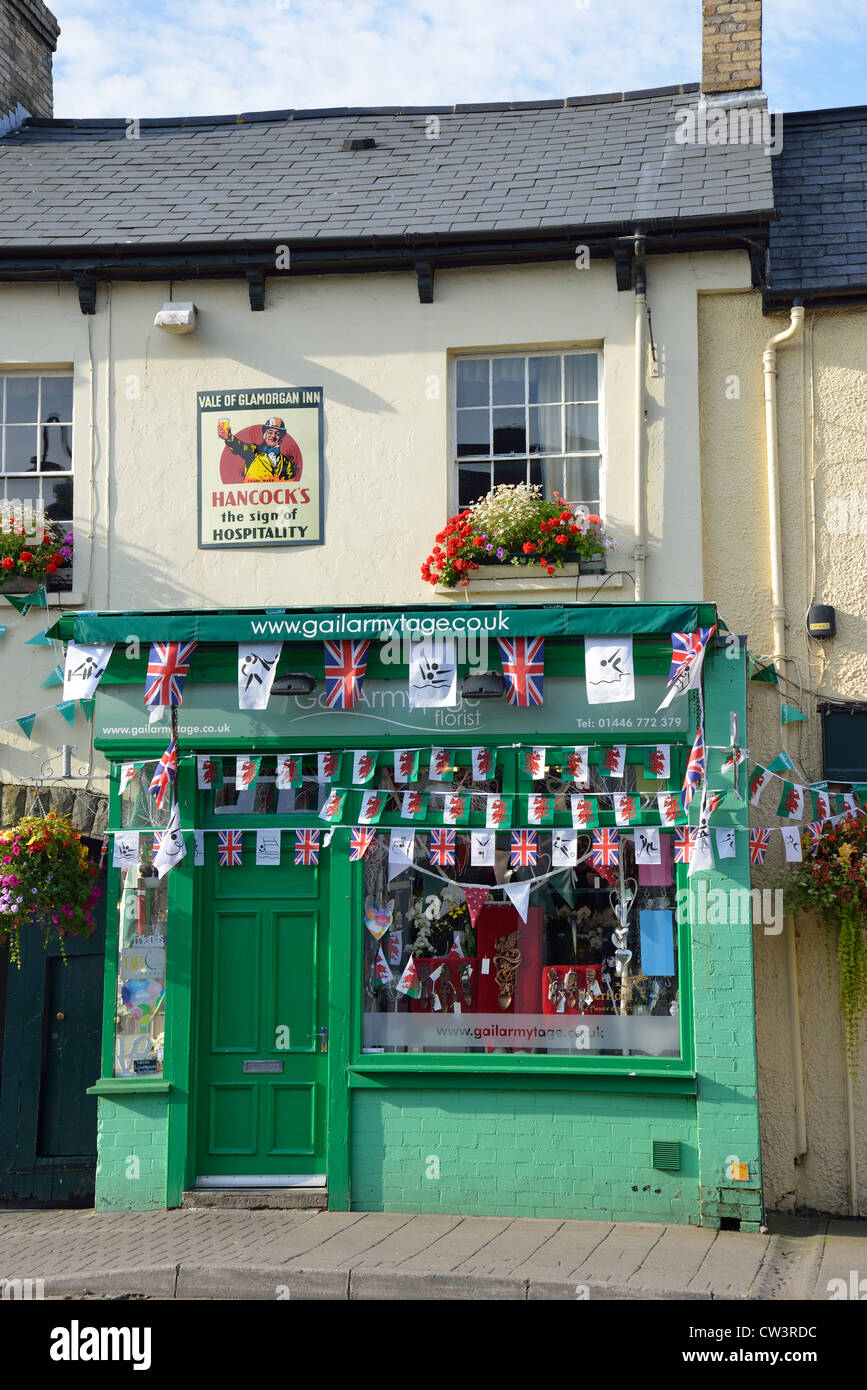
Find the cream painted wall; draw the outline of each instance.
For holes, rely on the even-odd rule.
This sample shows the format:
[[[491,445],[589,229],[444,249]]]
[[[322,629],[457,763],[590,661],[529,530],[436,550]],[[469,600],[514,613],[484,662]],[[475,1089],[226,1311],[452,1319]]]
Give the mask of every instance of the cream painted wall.
[[[803,341],[779,349],[778,368],[783,555],[788,657],[788,701],[811,715],[809,722],[786,726],[788,749],[809,780],[821,778],[821,738],[815,698],[798,686],[846,698],[867,697],[867,491],[864,484],[867,465],[867,309],[808,312]],[[768,507],[762,385],[762,351],[769,339],[788,324],[788,314],[763,317],[758,294],[707,294],[700,297],[699,318],[704,590],[734,631],[748,633],[750,650],[763,655],[771,651]],[[758,1035],[766,1201],[772,1207],[848,1212],[846,1089],[837,999],[838,971],[833,959],[829,981],[824,925],[812,914],[797,914],[796,939],[807,1108],[807,1153],[795,1164],[794,1091],[784,936],[755,931]],[[817,599],[837,607],[838,636],[824,644],[808,640],[803,625],[811,597],[809,477],[814,466],[816,479]],[[772,687],[751,685],[749,747],[759,761],[769,761],[780,749],[779,699]],[[863,1065],[855,1087],[859,1212],[867,1216],[867,1079]],[[777,835],[760,883],[786,885],[787,876]],[[752,823],[776,825],[777,794],[766,788]],[[853,522],[852,495],[864,510]]]
[[[619,547],[617,565],[631,571],[633,488],[632,434],[634,295],[617,291],[610,260],[580,271],[568,264],[437,272],[434,305],[420,305],[412,275],[337,276],[268,281],[265,313],[250,312],[246,285],[236,282],[119,283],[98,290],[96,315],[82,316],[72,286],[0,286],[0,366],[71,364],[75,372],[74,437],[76,559],[74,585],[87,609],[129,609],[428,602],[436,597],[418,571],[450,510],[450,362],[454,352],[597,345],[604,348],[605,512]],[[325,399],[325,545],[295,549],[197,550],[196,391],[284,385],[322,385]],[[693,522],[700,504],[697,307],[700,290],[741,288],[748,283],[748,262],[742,252],[651,258],[647,279],[659,369],[648,366],[648,597],[669,600],[702,597],[701,537]],[[4,636],[7,679],[0,693],[0,716],[7,742],[0,759],[0,781],[36,776],[50,748],[73,741],[75,768],[89,763],[88,730],[78,714],[74,734],[53,710],[39,716],[30,742],[8,721],[49,703],[56,692],[38,689],[54,661],[48,649],[24,645],[46,622],[35,612]],[[200,327],[188,336],[172,336],[153,326],[154,312],[170,297],[197,303]],[[633,598],[629,581],[610,597]]]

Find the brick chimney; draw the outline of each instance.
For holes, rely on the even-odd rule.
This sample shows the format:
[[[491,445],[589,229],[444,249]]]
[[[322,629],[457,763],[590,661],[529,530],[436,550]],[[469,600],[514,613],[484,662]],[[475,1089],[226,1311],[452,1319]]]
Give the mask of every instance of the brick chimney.
[[[54,15],[41,0],[0,0],[0,118],[17,108],[18,102],[33,116],[50,118],[53,114],[53,91],[52,60],[60,30]]]
[[[761,55],[762,0],[702,0],[703,27],[702,32],[702,91],[707,94],[762,89]]]

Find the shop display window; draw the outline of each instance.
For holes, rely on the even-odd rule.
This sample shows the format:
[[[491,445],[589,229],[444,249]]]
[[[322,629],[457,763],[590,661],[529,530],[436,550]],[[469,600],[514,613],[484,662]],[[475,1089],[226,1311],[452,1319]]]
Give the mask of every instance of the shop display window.
[[[118,905],[118,962],[116,996],[115,1053],[115,1077],[161,1076],[163,1069],[165,1013],[167,913],[167,876],[159,880],[152,869],[155,841],[170,815],[168,798],[159,810],[148,792],[149,775],[146,771],[136,774],[120,798],[120,824],[128,834],[112,836],[115,846],[125,844],[131,863],[121,869]]]
[[[631,837],[621,837],[622,868],[595,870],[588,859],[535,888],[525,922],[500,891],[483,907],[473,927],[463,893],[454,879],[492,887],[531,877],[528,870],[509,871],[509,851],[497,849],[493,868],[471,867],[470,833],[456,833],[455,866],[438,871],[449,881],[429,874],[426,851],[416,846],[415,865],[389,880],[388,835],[379,833],[364,862],[363,923],[363,1052],[515,1054],[584,1057],[680,1057],[676,892],[670,869],[639,879]],[[535,875],[550,871],[550,860],[541,852]]]

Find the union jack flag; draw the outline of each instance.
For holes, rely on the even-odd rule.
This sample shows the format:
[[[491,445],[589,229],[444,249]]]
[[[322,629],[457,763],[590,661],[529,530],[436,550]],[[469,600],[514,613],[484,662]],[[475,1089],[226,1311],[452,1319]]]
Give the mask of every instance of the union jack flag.
[[[815,856],[819,847],[822,837],[823,821],[815,821],[810,823],[806,827],[810,837],[810,845],[811,853]]]
[[[750,864],[763,865],[770,842],[771,834],[770,829],[763,829],[755,828],[750,830],[749,839],[749,848]]]
[[[222,867],[231,867],[240,866],[242,862],[242,849],[243,833],[238,830],[220,830],[218,834],[218,865]]]
[[[696,840],[696,828],[685,826],[675,830],[675,853],[674,860],[675,864],[682,863],[689,863]]]
[[[688,761],[683,787],[683,802],[685,807],[689,806],[694,795],[701,785],[705,776],[706,760],[706,751],[703,728],[700,723]]]
[[[324,664],[326,688],[326,704],[329,709],[352,710],[361,692],[366,673],[367,657],[370,641],[337,640],[324,642]]]
[[[672,647],[672,659],[668,679],[671,683],[684,667],[693,665],[698,658],[703,656],[704,649],[710,637],[715,630],[716,624],[711,627],[699,628],[697,632],[687,633],[671,633]]]
[[[431,830],[429,855],[430,862],[440,867],[453,867],[455,863],[455,847],[456,839],[454,830],[435,830]]]
[[[318,865],[320,842],[320,831],[316,829],[296,829],[295,860],[295,865],[312,866]]]
[[[375,831],[370,827],[356,827],[351,830],[350,837],[350,862],[362,860],[374,843]]]
[[[161,807],[165,793],[174,782],[177,775],[178,764],[177,741],[173,739],[157,765],[156,770],[148,788],[150,794],[156,798],[156,808]]]
[[[177,706],[181,704],[184,683],[189,671],[190,660],[198,643],[194,641],[184,643],[176,642],[151,644],[148,663],[144,701],[146,706]]]
[[[591,859],[594,867],[603,868],[619,865],[619,831],[605,828],[593,830]]]
[[[507,685],[507,697],[509,705],[525,707],[543,705],[544,638],[526,638],[498,639],[503,672]]]
[[[520,867],[535,867],[537,858],[537,834],[535,830],[512,830],[511,835],[511,847],[510,864],[511,868]]]

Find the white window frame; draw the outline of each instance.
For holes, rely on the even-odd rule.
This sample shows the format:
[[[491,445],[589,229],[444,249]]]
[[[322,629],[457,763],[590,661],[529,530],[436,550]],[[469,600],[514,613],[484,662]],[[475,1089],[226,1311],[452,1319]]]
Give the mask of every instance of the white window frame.
[[[459,509],[459,465],[483,460],[484,456],[459,459],[457,453],[457,365],[459,361],[474,360],[517,359],[525,362],[525,425],[527,448],[523,457],[540,461],[548,457],[564,458],[599,457],[599,514],[604,524],[606,515],[607,445],[605,426],[605,395],[604,346],[599,344],[574,343],[569,345],[557,344],[535,345],[527,347],[491,350],[459,350],[451,354],[449,375],[450,411],[449,451],[450,455],[448,494],[450,515],[454,515]],[[529,448],[529,394],[528,385],[529,357],[541,356],[592,355],[596,354],[598,391],[597,400],[599,439],[599,449],[565,452],[549,455],[531,455]],[[560,401],[561,410],[565,412],[565,401]],[[494,408],[492,400],[487,409],[492,412]],[[561,436],[565,445],[565,427]],[[492,463],[496,457],[492,454],[488,458]],[[493,444],[492,419],[491,421],[491,439]]]

